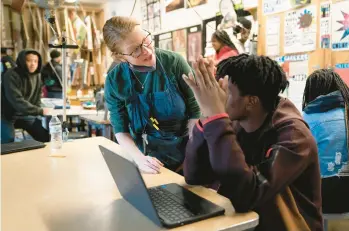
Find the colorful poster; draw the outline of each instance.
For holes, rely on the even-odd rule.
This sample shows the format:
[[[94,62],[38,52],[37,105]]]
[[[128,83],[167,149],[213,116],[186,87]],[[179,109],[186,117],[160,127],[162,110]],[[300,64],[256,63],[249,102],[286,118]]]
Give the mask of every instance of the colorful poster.
[[[335,67],[335,72],[339,74],[345,83],[349,86],[349,63],[339,63],[341,64],[336,64]]]
[[[330,48],[331,42],[331,18],[330,9],[331,5],[330,2],[324,2],[326,3],[321,3],[320,10],[320,48]]]
[[[269,14],[273,14],[286,11],[290,9],[291,9],[291,1],[289,0],[264,0],[263,3],[263,12],[265,15]]]
[[[178,30],[173,32],[172,36],[173,40],[173,47],[174,51],[180,54],[186,59],[187,59],[187,51],[186,53],[187,45],[187,33],[185,29],[181,29],[183,30]]]
[[[343,1],[333,4],[332,5],[332,50],[340,51],[341,50],[349,50],[349,1]]]
[[[183,8],[184,8],[184,0],[165,0],[166,12],[169,12]]]
[[[303,6],[311,3],[311,0],[292,0],[292,5],[295,7]]]
[[[292,53],[312,51],[316,49],[316,45],[317,37],[316,33],[317,29],[316,18],[316,6],[313,5],[306,7],[299,10],[287,12],[285,16],[284,31],[284,53]]]
[[[280,16],[271,16],[267,18],[266,25],[267,29],[266,27],[266,55],[269,56],[274,56],[279,55],[280,51]]]

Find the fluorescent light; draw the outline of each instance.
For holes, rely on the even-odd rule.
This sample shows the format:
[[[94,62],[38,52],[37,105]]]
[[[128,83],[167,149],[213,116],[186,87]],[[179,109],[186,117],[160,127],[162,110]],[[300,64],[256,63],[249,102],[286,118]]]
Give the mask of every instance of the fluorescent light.
[[[75,0],[65,0],[65,2],[70,3],[75,3],[77,1]]]

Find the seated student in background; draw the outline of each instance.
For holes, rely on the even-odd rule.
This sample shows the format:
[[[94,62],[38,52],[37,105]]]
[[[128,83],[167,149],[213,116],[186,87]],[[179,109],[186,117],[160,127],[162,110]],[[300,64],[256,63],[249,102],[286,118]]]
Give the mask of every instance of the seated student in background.
[[[187,144],[184,172],[185,179],[188,184],[211,185],[218,186],[218,193],[230,199],[237,212],[245,212],[252,210],[258,213],[260,217],[258,231],[282,230],[298,230],[307,231],[322,230],[320,174],[316,143],[309,129],[296,108],[288,99],[279,97],[279,93],[285,90],[288,84],[285,74],[279,65],[274,61],[267,57],[242,54],[222,61],[218,66],[217,76],[226,76],[218,82],[215,80],[213,60],[207,64],[201,59],[194,66],[196,77],[196,84],[193,76],[183,77],[193,91],[202,113],[202,117],[194,128],[192,137]]]
[[[24,50],[19,53],[16,63],[17,63],[17,67],[9,70],[7,72],[2,78],[1,88],[1,143],[8,143],[14,141],[14,132],[15,128],[20,128],[25,130],[36,140],[43,142],[48,142],[50,137],[48,131],[42,127],[40,119],[35,117],[46,114],[50,114],[50,109],[40,107],[41,101],[41,79],[40,75],[41,63],[41,56],[37,51],[31,50]]]
[[[51,61],[46,64],[43,68],[41,72],[43,82],[47,92],[47,98],[63,98],[62,93],[62,71],[61,58],[61,54],[60,52],[56,50],[51,50],[50,55]]]
[[[320,162],[320,166],[322,181],[322,208],[324,213],[342,213],[349,212],[349,168],[348,163],[349,127],[349,89],[338,74],[331,70],[323,69],[316,71],[308,77],[303,98],[303,103],[304,119],[309,125],[312,133],[317,143]]]
[[[212,44],[212,45],[216,52],[215,59],[215,65],[218,65],[219,62],[230,57],[238,55],[238,52],[235,46],[229,37],[229,36],[226,31],[222,30],[216,30],[213,35],[211,40]]]
[[[7,48],[1,48],[1,76],[2,76],[6,73],[8,69],[14,68],[16,65],[16,64],[12,57],[12,50]]]

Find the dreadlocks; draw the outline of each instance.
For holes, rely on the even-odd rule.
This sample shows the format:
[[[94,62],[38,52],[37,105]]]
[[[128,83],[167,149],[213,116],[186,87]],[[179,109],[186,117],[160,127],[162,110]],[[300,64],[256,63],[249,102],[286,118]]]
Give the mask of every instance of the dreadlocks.
[[[326,95],[335,91],[339,91],[343,97],[346,109],[345,118],[346,122],[347,130],[349,129],[348,124],[349,126],[349,88],[344,82],[339,75],[332,70],[328,69],[321,69],[312,73],[307,79],[303,97],[303,102],[302,109],[304,110],[308,103],[314,100],[319,96]],[[349,145],[349,137],[347,137],[348,143]]]
[[[228,46],[233,49],[236,50],[236,48],[234,44],[231,40],[227,32],[223,30],[217,30],[213,33],[212,37],[216,38],[219,42],[223,44]]]
[[[260,100],[264,108],[268,111],[274,110],[277,104],[279,93],[284,91],[288,87],[288,82],[285,73],[275,60],[274,61],[268,57],[252,55],[242,54],[241,55],[228,58],[219,63],[217,70],[217,77],[223,77],[228,75],[231,83],[236,84],[239,90],[241,95],[250,95],[257,96]]]

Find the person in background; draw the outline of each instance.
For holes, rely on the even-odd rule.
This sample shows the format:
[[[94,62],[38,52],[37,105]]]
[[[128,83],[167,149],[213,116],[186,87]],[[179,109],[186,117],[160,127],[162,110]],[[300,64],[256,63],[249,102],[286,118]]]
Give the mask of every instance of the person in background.
[[[151,34],[142,28],[136,20],[126,17],[113,17],[105,23],[103,30],[104,40],[112,53],[116,65],[109,72],[105,84],[105,100],[110,113],[110,120],[118,142],[133,158],[135,162],[142,171],[148,173],[159,173],[162,165],[174,171],[180,171],[184,158],[186,144],[192,128],[201,114],[192,92],[180,76],[185,73],[191,72],[191,68],[181,55],[173,52],[154,48]]]
[[[226,31],[222,30],[216,30],[213,35],[211,40],[212,44],[212,45],[216,52],[215,59],[215,65],[218,65],[219,62],[230,57],[238,55],[238,52],[235,46],[229,37],[229,36]]]
[[[3,76],[7,71],[9,69],[16,67],[16,64],[12,57],[12,50],[7,48],[1,48],[1,75]]]
[[[246,53],[246,42],[248,41],[252,27],[252,22],[244,17],[240,17],[236,20],[243,26],[241,29],[240,33],[241,37],[239,39],[239,44],[235,44],[237,45],[237,49],[241,55],[241,53]]]
[[[202,112],[202,116],[194,128],[192,137],[187,144],[184,172],[185,179],[188,184],[210,185],[219,191],[217,192],[231,200],[236,212],[245,212],[252,210],[259,214],[259,223],[255,231],[286,230],[319,231],[323,230],[322,224],[321,201],[321,181],[316,143],[306,123],[297,109],[288,99],[279,97],[279,93],[284,91],[288,85],[285,74],[277,62],[267,57],[243,54],[222,61],[218,66],[217,75],[226,77],[217,82],[213,73],[215,68],[212,60],[206,65],[202,59],[194,67],[196,77],[190,76],[183,77],[193,91]]]
[[[8,143],[14,141],[15,134],[15,128],[20,128],[25,130],[36,140],[43,142],[48,142],[50,139],[49,132],[45,129],[42,126],[41,120],[36,117],[43,115],[50,115],[51,109],[40,107],[41,103],[41,88],[42,84],[40,75],[41,63],[41,56],[36,50],[21,50],[16,61],[17,67],[8,70],[2,78],[1,88],[1,143]]]
[[[326,69],[322,69],[314,72],[307,78],[303,99],[303,105],[304,119],[309,125],[312,133],[317,143],[320,162],[320,166],[322,181],[322,208],[324,213],[345,213],[349,212],[349,202],[348,198],[349,192],[349,173],[348,156],[349,134],[349,88],[343,81],[339,75],[332,70]]]
[[[47,98],[62,98],[62,71],[61,58],[61,54],[60,52],[56,50],[52,50],[50,53],[50,57],[51,59],[43,68],[41,72],[42,76],[42,79],[47,92]]]

